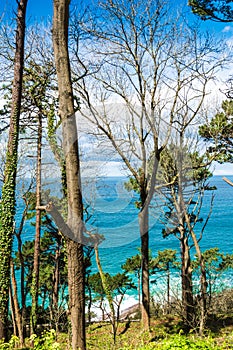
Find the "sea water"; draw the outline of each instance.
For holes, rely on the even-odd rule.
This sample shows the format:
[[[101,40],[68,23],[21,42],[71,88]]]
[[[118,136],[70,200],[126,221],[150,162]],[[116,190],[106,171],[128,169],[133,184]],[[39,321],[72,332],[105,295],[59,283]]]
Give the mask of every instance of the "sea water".
[[[125,184],[129,179],[122,177],[105,177],[107,178],[89,179],[83,179],[82,183],[83,189],[83,198],[85,205],[88,209],[89,220],[86,223],[86,228],[93,234],[97,233],[105,237],[99,247],[99,252],[102,266],[104,271],[113,275],[122,271],[121,266],[125,263],[126,259],[138,253],[138,248],[140,248],[140,240],[138,220],[138,215],[139,211],[134,203],[138,200],[138,195],[131,191],[125,190]],[[220,252],[233,254],[233,188],[223,180],[221,176],[213,176],[209,181],[211,186],[216,186],[216,191],[206,191],[200,215],[203,219],[202,224],[196,225],[195,230],[198,238],[200,235],[202,226],[208,216],[210,216],[200,241],[200,245],[202,250],[218,247]],[[149,234],[150,250],[153,257],[157,255],[157,252],[166,249],[173,249],[177,250],[177,256],[179,259],[179,240],[172,235],[167,238],[162,238],[162,230],[164,226],[162,221],[161,208],[156,203],[161,202],[161,198],[157,201],[152,201],[150,208],[150,229]],[[161,274],[150,278],[157,283],[151,284],[152,295],[157,296],[157,299],[165,293],[166,285],[165,280]],[[34,239],[34,229],[30,222],[26,222],[22,237],[23,241]],[[126,307],[136,302],[137,298],[137,291],[133,290],[127,294],[123,307]],[[180,287],[180,277],[179,272],[175,271],[172,276],[172,287],[175,294]],[[23,202],[19,198],[17,209],[16,223],[19,224],[23,209]],[[232,286],[232,272],[228,271],[227,275],[223,276],[225,283],[228,287]],[[98,272],[93,258],[92,273]],[[212,208],[211,207],[211,199],[214,194],[214,198]],[[137,281],[133,275],[132,277],[137,284]],[[233,177],[229,176],[229,180],[233,180]],[[18,247],[15,241],[14,248]],[[54,188],[52,192],[54,196]]]
[[[127,257],[137,254],[137,250],[140,246],[140,240],[138,220],[138,210],[135,205],[135,202],[138,198],[134,193],[126,191],[124,187],[126,180],[125,178],[106,178],[101,180],[103,186],[96,187],[95,210],[88,226],[92,230],[104,235],[105,239],[100,246],[100,252],[103,266],[107,273],[117,273]],[[223,180],[221,176],[214,176],[209,180],[210,186],[216,186],[216,191],[206,191],[200,215],[203,220],[203,222],[194,228],[198,238],[200,236],[202,225],[210,214],[210,216],[200,241],[200,245],[202,250],[218,247],[221,252],[226,253],[233,253],[233,188]],[[179,250],[179,241],[172,235],[165,239],[162,237],[163,221],[160,208],[153,208],[153,202],[150,209],[150,248],[153,256],[157,255],[158,250],[171,249]],[[88,187],[84,191],[84,197],[88,201],[87,197]],[[214,196],[212,210],[211,207],[211,202],[212,196]]]

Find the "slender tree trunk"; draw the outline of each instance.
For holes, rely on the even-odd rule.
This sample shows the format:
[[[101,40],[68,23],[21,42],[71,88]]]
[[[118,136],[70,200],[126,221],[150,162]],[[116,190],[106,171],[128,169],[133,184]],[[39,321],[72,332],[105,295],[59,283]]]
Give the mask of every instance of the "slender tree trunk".
[[[81,189],[78,138],[75,114],[73,94],[71,79],[69,55],[68,50],[69,1],[65,0],[54,0],[53,35],[53,42],[59,94],[59,107],[62,123],[64,151],[66,163],[67,196],[68,204],[68,219],[67,223],[73,234],[73,240],[67,239],[68,275],[69,301],[69,305],[72,333],[72,350],[79,349],[86,350],[85,321],[85,277],[82,242],[83,236],[83,209]]]
[[[139,271],[137,278],[138,276],[138,302],[140,308],[141,300],[141,275]]]
[[[21,303],[21,313],[23,332],[23,337],[25,340],[26,334],[25,320],[26,316],[26,306],[25,285],[25,270],[24,257],[22,253],[22,241],[21,236],[23,229],[26,217],[28,210],[28,201],[24,195],[23,198],[25,203],[25,207],[22,216],[20,224],[19,229],[15,231],[16,239],[17,237],[18,247],[18,253],[20,264],[20,283]],[[29,187],[27,191],[31,191],[32,181]]]
[[[142,273],[141,284],[142,296],[141,315],[141,319],[144,330],[149,330],[150,326],[150,301],[149,278],[149,237],[148,226],[149,228],[148,221],[149,218],[148,213],[148,208],[144,208],[139,215],[140,234],[141,240],[141,248],[142,264],[141,269]]]
[[[120,320],[120,307],[124,297],[124,295],[125,294],[121,295],[119,300],[118,300],[116,305],[117,305],[116,319],[117,327],[115,328],[118,328]]]
[[[47,127],[48,131],[47,132],[48,140],[50,148],[52,151],[56,161],[57,161],[60,167],[60,168],[62,187],[63,194],[66,199],[67,196],[67,187],[66,168],[66,164],[64,154],[57,141],[56,132],[57,128],[54,124],[54,118],[55,120],[54,114],[52,114],[48,113],[47,118]]]
[[[18,239],[18,251],[20,263],[20,284],[21,302],[21,310],[22,322],[24,338],[25,338],[26,334],[25,320],[26,316],[26,306],[25,287],[25,273],[24,258],[22,252],[22,243],[21,236],[19,236]]]
[[[87,309],[88,309],[87,314],[88,312],[88,322],[90,326],[91,323],[91,314],[92,298],[92,291],[90,287],[89,288],[88,280],[86,284],[87,285],[88,295],[89,297]]]
[[[109,285],[106,279],[106,277],[103,271],[100,260],[98,251],[98,247],[99,246],[95,245],[95,251],[96,261],[100,276],[104,292],[105,292],[109,304],[111,315],[111,320],[113,335],[114,344],[116,343],[117,323],[116,313],[115,312],[113,299],[112,294],[110,290]]]
[[[201,294],[200,313],[200,317],[199,332],[202,336],[205,325],[206,314],[207,310],[206,306],[207,292],[207,287],[208,283],[207,282],[205,264],[199,244],[195,233],[190,222],[190,219],[188,214],[185,210],[184,213],[185,221],[188,227],[188,229],[192,238],[197,255],[201,272],[200,282],[201,288]]]
[[[19,124],[22,90],[22,82],[24,62],[24,49],[25,27],[25,23],[27,0],[20,0],[18,3],[16,36],[16,47],[14,65],[14,76],[12,92],[12,101],[10,121],[10,125],[6,157],[4,176],[4,182],[2,190],[0,213],[0,339],[6,338],[7,334],[8,304],[10,280],[10,263],[14,230],[15,202],[15,194],[17,167],[18,151]]]
[[[194,326],[193,323],[194,303],[193,300],[192,277],[191,260],[190,255],[190,251],[187,233],[190,235],[191,233],[191,227],[188,213],[184,198],[185,198],[183,186],[185,182],[184,177],[184,170],[182,152],[179,152],[177,156],[178,158],[178,201],[177,212],[180,222],[179,228],[180,234],[181,249],[182,271],[182,302],[184,309],[184,323],[187,331]],[[181,132],[180,137],[180,149],[183,150],[183,136]]]
[[[53,277],[53,283],[54,285],[52,299],[53,306],[52,306],[54,311],[57,312],[58,312],[58,308],[59,290],[59,271],[60,253],[60,245],[58,241],[55,253],[55,267]]]
[[[103,304],[103,300],[101,300],[100,304],[100,308],[102,312],[102,321],[106,320],[105,319],[105,312]]]
[[[182,293],[183,321],[187,330],[187,331],[191,328],[193,327],[194,315],[193,288],[192,283],[192,275],[191,262],[189,248],[187,240],[187,237],[184,237],[184,233],[182,231],[181,236],[182,236],[181,241],[181,271],[182,289]]]
[[[197,255],[200,267],[201,273],[200,281],[201,291],[200,308],[200,312],[199,331],[200,335],[202,335],[204,330],[206,320],[207,306],[207,284],[208,286],[206,275],[206,271],[205,264],[201,250],[196,236],[193,230],[192,229],[190,224],[189,223],[190,228],[190,232],[193,240]]]
[[[9,296],[10,306],[11,314],[13,329],[13,333],[16,337],[17,335],[17,328],[16,321],[15,310],[14,306],[13,295],[12,287],[10,284],[9,292]]]
[[[167,270],[167,301],[168,309],[168,313],[170,313],[170,272],[169,263],[168,263],[166,268]]]
[[[42,116],[39,112],[38,119],[38,124],[37,147],[37,159],[36,182],[36,228],[34,250],[34,258],[32,279],[31,288],[31,295],[32,299],[30,321],[30,331],[31,335],[36,333],[37,321],[38,296],[39,282],[39,266],[40,246],[41,224],[41,211],[39,208],[41,204],[41,162],[42,140]]]
[[[14,304],[15,316],[16,325],[18,330],[18,334],[20,341],[20,345],[22,346],[24,345],[24,341],[23,328],[22,319],[19,306],[18,299],[17,285],[14,268],[13,262],[11,259],[11,274],[12,290],[12,294],[13,300],[12,300]]]
[[[57,238],[56,246],[55,257],[54,261],[55,263],[53,275],[53,286],[52,295],[50,303],[51,324],[55,323],[55,326],[56,334],[58,334],[59,328],[59,308],[58,304],[59,300],[59,286],[60,276],[59,272],[60,262],[60,238],[57,234],[56,240]]]

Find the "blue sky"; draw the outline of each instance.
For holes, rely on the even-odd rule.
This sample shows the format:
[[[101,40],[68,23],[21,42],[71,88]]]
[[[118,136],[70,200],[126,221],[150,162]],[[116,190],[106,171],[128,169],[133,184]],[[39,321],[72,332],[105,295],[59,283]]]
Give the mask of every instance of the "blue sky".
[[[43,20],[47,19],[48,16],[52,17],[52,0],[28,0],[27,15],[28,18],[32,20]],[[6,19],[7,18],[13,18],[12,14],[14,9],[15,11],[16,7],[16,0],[1,0],[0,3],[0,11],[1,15],[4,11]]]
[[[28,0],[27,17],[27,23],[31,24],[36,21],[37,22],[46,22],[47,20],[52,18],[53,10],[53,0]],[[204,32],[207,28],[211,32],[218,36],[223,35],[227,38],[233,43],[233,23],[218,23],[210,21],[200,21],[200,27]],[[15,16],[13,12],[17,7],[16,0],[0,0],[0,19],[4,12],[4,19],[11,21]],[[215,173],[220,175],[225,174],[233,173],[233,165],[226,164],[222,165],[216,164]],[[187,0],[178,0],[175,2],[171,0],[173,6],[175,5],[184,7],[190,14],[189,17],[191,23],[197,17],[191,14],[191,9],[187,5]],[[77,5],[81,2],[85,3],[87,2],[96,1],[98,0],[71,0],[71,5]]]
[[[53,9],[53,0],[28,0],[27,14],[27,18],[29,23],[35,21],[40,22],[52,17]],[[0,0],[0,17],[3,12],[5,14],[4,18],[10,19],[14,18],[13,12],[16,8],[16,0]],[[224,28],[228,26],[228,32],[232,28],[231,24],[227,25],[223,23],[218,23],[209,21],[203,22],[202,20],[201,25],[204,31],[207,28],[215,33],[221,33]],[[174,1],[170,0],[172,2],[172,6],[177,5],[177,7],[183,6],[190,14],[190,22],[196,17],[191,14],[191,9],[187,5],[187,0],[177,0],[174,5]],[[71,0],[71,4],[76,5],[80,3],[87,3],[98,1],[96,0]]]

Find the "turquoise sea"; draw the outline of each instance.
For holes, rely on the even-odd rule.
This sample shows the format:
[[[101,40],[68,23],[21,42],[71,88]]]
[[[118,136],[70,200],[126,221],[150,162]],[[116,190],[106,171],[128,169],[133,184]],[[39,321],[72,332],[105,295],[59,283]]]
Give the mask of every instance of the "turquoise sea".
[[[114,177],[107,177],[99,179],[82,180],[84,202],[88,205],[88,208],[91,218],[86,225],[93,233],[97,232],[104,235],[105,239],[99,248],[100,256],[104,271],[113,274],[121,271],[121,265],[125,262],[127,258],[138,253],[137,248],[140,247],[140,240],[138,226],[138,210],[135,206],[136,195],[125,190],[124,184],[128,178]],[[221,176],[213,176],[210,180],[210,184],[218,188],[214,192],[214,199],[212,213],[203,234],[200,244],[203,251],[217,246],[222,253],[233,253],[233,188],[223,180]],[[150,248],[153,256],[157,255],[158,250],[171,249],[176,249],[179,258],[179,242],[175,237],[171,236],[165,239],[162,237],[162,233],[161,213],[154,204],[150,210]],[[209,213],[212,191],[207,191],[205,197],[201,213],[201,217],[205,220]],[[23,236],[23,241],[33,239],[34,228],[27,222]],[[224,282],[228,287],[233,285],[233,275],[230,270],[224,277]],[[153,284],[152,289],[152,293],[156,293],[163,290],[164,282],[162,279],[157,284]],[[137,297],[137,291],[133,291],[126,299],[126,304],[128,305],[133,303]],[[174,284],[174,288],[178,288],[180,279],[178,273],[173,276]],[[18,205],[18,221],[22,212],[22,206]],[[196,232],[199,236],[201,226],[197,226]],[[93,259],[93,272],[96,272],[95,262]],[[233,181],[233,176],[227,177]]]
[[[105,236],[105,240],[100,247],[101,256],[104,267],[109,273],[115,273],[119,271],[121,265],[127,257],[137,253],[137,249],[140,245],[138,226],[138,211],[135,206],[135,196],[124,189],[125,178],[104,178],[98,185],[101,187],[96,186],[95,211],[93,216],[91,228],[97,231]],[[211,186],[216,186],[217,190],[213,191],[207,191],[205,197],[200,217],[205,220],[209,213],[212,194],[214,193],[214,201],[211,215],[200,242],[201,248],[204,250],[214,247],[219,247],[220,252],[229,253],[233,253],[233,188],[223,180],[221,176],[213,176],[209,181]],[[179,244],[177,239],[171,236],[165,239],[163,238],[161,233],[163,226],[161,222],[161,212],[152,206],[150,213],[150,248],[154,256],[158,250],[169,248],[179,250]],[[196,231],[198,237],[201,226],[197,226]],[[233,177],[229,176],[230,181]],[[90,190],[86,188],[87,193]]]

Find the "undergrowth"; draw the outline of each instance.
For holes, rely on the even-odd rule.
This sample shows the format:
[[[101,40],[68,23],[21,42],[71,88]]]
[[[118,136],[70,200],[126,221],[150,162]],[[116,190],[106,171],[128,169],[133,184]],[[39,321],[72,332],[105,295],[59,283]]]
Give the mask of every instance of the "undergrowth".
[[[196,333],[184,335],[171,320],[169,325],[165,322],[159,322],[152,324],[151,331],[147,332],[141,331],[140,322],[132,322],[129,327],[124,323],[120,324],[118,336],[115,345],[113,341],[110,324],[106,323],[93,324],[87,327],[87,349],[90,350],[174,350],[178,349],[183,350],[226,350],[233,349],[233,326],[225,327],[217,333],[211,333],[207,334],[203,337],[199,337]],[[58,334],[53,330],[43,332],[40,336],[34,335],[26,340],[24,350],[70,350],[68,343],[68,338],[67,334]],[[18,337],[12,336],[9,342],[6,343],[0,342],[0,350],[12,350],[19,349],[20,343]],[[31,345],[33,341],[33,348]]]

